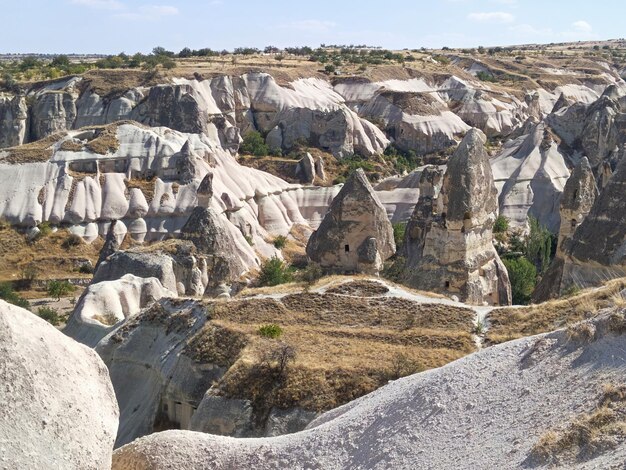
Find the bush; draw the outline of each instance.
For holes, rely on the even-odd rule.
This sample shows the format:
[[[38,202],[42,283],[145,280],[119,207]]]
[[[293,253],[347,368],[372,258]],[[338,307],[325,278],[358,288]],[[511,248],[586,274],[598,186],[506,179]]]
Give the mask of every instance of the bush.
[[[537,271],[534,265],[524,257],[503,259],[503,263],[507,269],[511,283],[513,303],[521,305],[530,303],[531,296],[536,284],[537,278]]]
[[[259,327],[258,332],[259,335],[266,338],[275,339],[279,338],[283,333],[282,329],[279,325],[275,324],[266,324],[268,325],[263,325]]]
[[[66,250],[71,248],[73,247],[80,246],[82,243],[82,238],[79,236],[75,234],[69,234],[67,238],[63,241],[62,246]]]
[[[75,287],[67,281],[61,281],[53,280],[48,283],[47,288],[47,292],[50,297],[54,298],[58,301],[63,297],[74,291]]]
[[[283,249],[286,245],[287,241],[287,237],[282,235],[280,235],[275,238],[273,242],[274,247],[278,249]]]
[[[83,264],[81,264],[78,271],[82,274],[93,274],[95,270],[95,269],[91,264],[85,263]]]
[[[548,230],[544,226],[540,225],[539,221],[533,217],[529,218],[530,233],[526,241],[525,254],[526,258],[533,262],[538,272],[543,273],[546,271],[556,250],[556,237]]]
[[[0,299],[4,300],[9,303],[28,310],[30,309],[30,305],[28,301],[24,299],[14,292],[13,288],[11,284],[7,282],[2,282],[4,283],[0,283]]]
[[[312,285],[316,282],[323,277],[324,273],[320,265],[316,263],[310,263],[306,268],[299,273],[299,279],[304,282],[308,285]]]
[[[406,229],[407,223],[405,222],[401,222],[399,223],[394,223],[393,226],[393,233],[396,246],[397,247],[399,247],[403,245]]]
[[[42,222],[42,223],[38,225],[39,232],[38,237],[38,238],[45,237],[51,234],[52,232],[52,227],[50,223],[48,222]]]
[[[49,307],[40,307],[37,312],[38,316],[52,325],[57,327],[61,323],[61,319],[59,315],[57,310]]]
[[[499,216],[498,216],[494,224],[493,231],[495,233],[503,233],[507,231],[509,227],[509,219],[501,215]]]
[[[257,156],[257,157],[266,156],[269,154],[269,147],[265,143],[265,141],[260,133],[256,131],[250,131],[244,136],[243,141],[239,149],[241,153]]]
[[[259,285],[264,286],[274,286],[290,282],[293,278],[291,269],[284,261],[276,257],[272,257],[271,259],[265,260],[262,264],[259,279]]]
[[[479,80],[486,82],[496,82],[496,80],[493,75],[492,75],[487,72],[483,71],[479,71],[476,75]]]

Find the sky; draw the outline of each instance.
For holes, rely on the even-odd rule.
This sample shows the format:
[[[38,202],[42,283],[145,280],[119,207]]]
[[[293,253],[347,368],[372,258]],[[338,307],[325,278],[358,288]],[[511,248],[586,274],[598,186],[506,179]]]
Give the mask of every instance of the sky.
[[[177,52],[184,47],[199,48],[209,47],[216,50],[273,45],[278,47],[329,44],[364,44],[392,49],[490,46],[621,38],[626,36],[626,1],[622,0],[366,0],[263,0],[0,0],[0,53],[120,53],[149,52],[158,45]]]

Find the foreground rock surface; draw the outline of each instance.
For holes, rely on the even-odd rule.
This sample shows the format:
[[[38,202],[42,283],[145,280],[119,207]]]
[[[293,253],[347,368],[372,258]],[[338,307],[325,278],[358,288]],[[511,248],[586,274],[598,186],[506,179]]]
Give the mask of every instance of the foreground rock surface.
[[[0,467],[10,469],[42,468],[77,469],[110,469],[112,451],[118,424],[118,406],[106,368],[96,353],[68,338],[31,313],[0,300],[0,424]]]
[[[338,469],[361,468],[375,469],[546,468],[547,463],[538,454],[536,445],[547,432],[566,426],[582,414],[595,410],[607,384],[621,384],[625,381],[626,359],[612,352],[626,347],[626,335],[613,331],[615,317],[623,320],[623,314],[614,312],[580,328],[591,332],[586,341],[573,338],[564,330],[545,335],[527,338],[490,348],[441,368],[399,380],[371,394],[324,415],[312,423],[306,431],[293,435],[270,439],[238,440],[187,432],[168,432],[145,437],[115,452],[113,466],[115,470],[156,470],[170,468],[202,469],[253,468],[260,470],[286,468]],[[626,457],[626,443],[618,438],[605,450],[578,453],[576,448],[555,452],[553,461],[559,469],[621,468]]]

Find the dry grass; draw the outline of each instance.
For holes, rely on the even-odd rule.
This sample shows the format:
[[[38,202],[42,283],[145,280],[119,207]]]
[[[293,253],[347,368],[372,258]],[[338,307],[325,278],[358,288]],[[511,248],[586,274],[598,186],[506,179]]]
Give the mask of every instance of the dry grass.
[[[53,279],[82,278],[88,278],[92,275],[79,273],[80,265],[90,261],[94,266],[97,261],[102,242],[99,238],[91,244],[81,243],[74,246],[63,246],[70,235],[66,230],[61,230],[30,243],[26,236],[13,228],[7,227],[0,230],[0,281],[14,281],[19,280],[23,271],[30,266],[36,267],[37,275],[36,279],[44,280]],[[30,298],[43,297],[47,295],[43,292],[32,292]]]
[[[97,154],[104,155],[116,152],[119,148],[119,141],[117,137],[117,129],[118,125],[113,124],[102,128],[96,129],[96,133],[94,138],[86,143],[85,147],[90,151]]]
[[[63,141],[59,148],[59,150],[63,151],[78,152],[83,150],[83,144],[74,140],[69,139],[64,141]]]
[[[543,434],[533,448],[532,453],[533,458],[544,464],[564,464],[585,461],[603,452],[608,452],[616,445],[618,440],[623,440],[626,435],[626,386],[622,384],[615,384],[609,383],[604,385],[600,398],[594,408],[589,412],[578,417],[568,424],[557,430],[551,430]]]
[[[60,133],[56,133],[35,142],[11,148],[3,149],[2,152],[6,152],[6,156],[0,160],[0,162],[14,164],[44,162],[48,161],[53,155],[53,145],[67,134],[65,131]]]
[[[126,187],[130,190],[136,188],[141,190],[149,205],[154,197],[155,187],[155,183],[154,179],[149,180],[145,179],[138,179],[136,178],[131,180],[125,180]]]
[[[599,310],[616,305],[623,305],[624,301],[619,294],[626,286],[626,278],[611,281],[601,288],[589,289],[571,297],[547,302],[542,304],[519,308],[512,308],[496,309],[490,314],[489,319],[491,326],[486,338],[490,344],[496,344],[515,339],[547,332],[572,325],[594,316]]]
[[[471,333],[475,313],[468,309],[438,305],[425,305],[403,299],[378,297],[366,299],[334,294],[293,293],[281,299],[252,299],[207,303],[211,327],[246,336],[246,346],[241,351],[238,359],[219,383],[219,388],[225,396],[251,399],[257,406],[286,408],[296,406],[319,411],[331,409],[372,391],[394,378],[430,368],[439,367],[475,351]],[[296,350],[296,358],[278,378],[267,372],[260,373],[268,351],[282,343]],[[283,331],[280,341],[265,339],[258,335],[259,325],[278,323]],[[210,348],[213,352],[221,348],[213,341]]]

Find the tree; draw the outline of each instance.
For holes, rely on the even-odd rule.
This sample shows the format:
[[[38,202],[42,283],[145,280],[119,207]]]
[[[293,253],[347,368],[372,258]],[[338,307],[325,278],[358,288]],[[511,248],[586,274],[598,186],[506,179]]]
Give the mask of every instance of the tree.
[[[187,58],[192,57],[193,53],[191,49],[187,47],[185,47],[179,52],[178,57],[181,58]]]
[[[59,68],[64,69],[68,68],[70,65],[70,61],[68,56],[66,55],[59,55],[54,57],[51,63],[51,66]]]
[[[269,154],[269,149],[260,133],[256,131],[250,131],[244,136],[243,141],[240,147],[240,152],[260,157],[261,156],[265,156]]]
[[[259,286],[274,286],[286,283],[291,281],[293,277],[292,272],[288,265],[282,260],[276,257],[273,257],[264,261],[261,266],[261,270],[259,278]]]
[[[529,222],[530,232],[526,242],[525,254],[526,258],[534,264],[538,272],[543,273],[547,270],[551,261],[553,250],[554,237],[551,232],[541,225],[537,219],[533,217],[529,217]]]
[[[67,281],[61,281],[53,280],[48,283],[47,288],[48,295],[58,301],[63,297],[74,291],[75,287]]]
[[[511,284],[512,292],[512,299],[514,304],[521,305],[529,303],[537,280],[537,271],[534,265],[524,257],[505,259],[502,260],[508,272]]]
[[[325,67],[325,71],[327,74],[331,74],[335,72],[336,70],[336,66],[332,64],[327,64]]]

